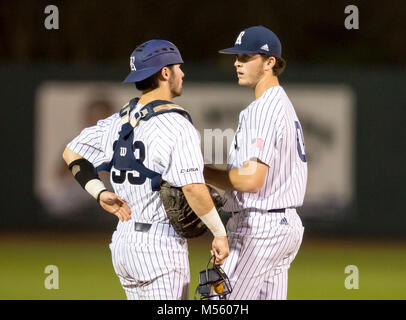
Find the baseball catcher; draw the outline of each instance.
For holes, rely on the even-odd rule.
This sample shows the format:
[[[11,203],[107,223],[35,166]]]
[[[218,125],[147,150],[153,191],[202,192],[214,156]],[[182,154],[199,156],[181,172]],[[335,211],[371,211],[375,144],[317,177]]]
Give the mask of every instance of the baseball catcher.
[[[86,128],[65,147],[63,157],[75,178],[86,191],[95,198],[106,211],[120,218],[109,246],[111,250],[113,267],[129,300],[186,300],[189,295],[190,271],[188,257],[188,244],[176,232],[188,237],[194,235],[183,229],[201,230],[193,224],[200,223],[199,219],[192,219],[182,200],[184,195],[194,212],[213,235],[211,251],[221,265],[229,254],[227,233],[211,197],[203,176],[204,161],[201,153],[199,136],[190,116],[186,110],[170,101],[181,95],[184,74],[181,68],[183,60],[177,47],[169,41],[154,39],[137,46],[130,56],[130,72],[123,82],[133,84],[142,94],[129,100],[120,111],[105,119],[99,120],[95,126]],[[109,192],[98,177],[100,171],[110,171],[110,181],[114,192]],[[169,188],[161,189],[161,179],[182,189],[183,195]],[[173,222],[177,230],[168,221],[174,215],[177,219]],[[178,223],[185,223],[186,227],[178,228]],[[169,214],[165,212],[164,203]]]
[[[169,220],[176,232],[181,236],[187,238],[193,238],[201,236],[202,234],[206,232],[207,228],[206,224],[199,218],[189,205],[185,196],[181,188],[171,186],[171,185],[164,181],[161,183],[160,196]],[[207,186],[216,208],[218,209],[223,206],[223,201],[221,196],[214,188]]]

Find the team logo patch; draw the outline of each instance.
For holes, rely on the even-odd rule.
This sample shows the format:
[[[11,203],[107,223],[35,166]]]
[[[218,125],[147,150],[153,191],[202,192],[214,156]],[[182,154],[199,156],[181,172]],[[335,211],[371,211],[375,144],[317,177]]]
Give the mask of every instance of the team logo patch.
[[[136,71],[136,68],[134,63],[135,61],[135,57],[132,57],[131,55],[130,60],[130,67],[131,71]]]
[[[199,169],[197,168],[189,168],[187,169],[181,169],[180,173],[184,174],[185,173],[190,173],[199,171]]]
[[[245,33],[246,32],[242,31],[237,38],[236,43],[235,41],[235,45],[241,45],[242,39],[242,38]]]
[[[127,150],[128,149],[124,147],[120,147],[120,156],[124,157],[126,154]]]

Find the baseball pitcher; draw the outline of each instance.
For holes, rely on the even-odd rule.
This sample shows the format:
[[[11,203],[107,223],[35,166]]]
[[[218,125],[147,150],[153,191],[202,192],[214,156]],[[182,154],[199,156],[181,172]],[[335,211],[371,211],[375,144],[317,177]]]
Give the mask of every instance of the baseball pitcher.
[[[301,245],[304,229],[301,220],[295,209],[303,204],[307,178],[307,165],[302,128],[293,106],[282,86],[279,85],[278,77],[285,67],[285,62],[281,55],[281,44],[277,36],[270,30],[262,26],[254,26],[240,32],[233,47],[219,51],[222,53],[235,55],[235,66],[239,85],[252,88],[256,99],[240,113],[238,127],[229,154],[227,171],[219,170],[209,165],[205,166],[204,176],[208,183],[226,190],[224,210],[233,213],[227,224],[227,231],[230,247],[230,254],[223,267],[231,282],[233,289],[228,299],[245,299],[254,300],[287,299],[288,270]]]

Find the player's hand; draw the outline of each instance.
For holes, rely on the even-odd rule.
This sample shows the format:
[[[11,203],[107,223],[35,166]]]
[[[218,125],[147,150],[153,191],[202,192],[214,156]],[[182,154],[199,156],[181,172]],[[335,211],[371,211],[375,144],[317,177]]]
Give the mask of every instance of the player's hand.
[[[115,215],[119,218],[120,221],[126,221],[130,220],[131,211],[130,208],[126,202],[114,193],[107,191],[105,191],[100,194],[100,204],[104,210],[105,210]]]
[[[212,244],[211,254],[216,256],[216,264],[221,265],[224,263],[229,254],[229,248],[228,241],[226,236],[221,236],[223,237],[214,237]]]

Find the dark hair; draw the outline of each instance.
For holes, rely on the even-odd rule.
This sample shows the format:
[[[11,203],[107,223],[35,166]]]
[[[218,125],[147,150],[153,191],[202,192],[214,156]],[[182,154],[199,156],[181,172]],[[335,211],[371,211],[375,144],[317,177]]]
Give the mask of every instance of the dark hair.
[[[159,71],[146,79],[143,80],[135,83],[136,88],[141,91],[150,91],[155,89],[158,88],[159,84],[159,79],[160,73],[162,69],[159,70]],[[168,67],[172,72],[172,69],[173,65],[168,65],[165,67]]]
[[[273,75],[275,76],[279,76],[284,70],[286,66],[286,60],[281,57],[274,57],[276,61],[274,66],[272,70],[273,70]],[[267,59],[272,56],[261,54],[263,61],[267,60]]]
[[[141,91],[145,91],[147,90],[149,91],[155,89],[159,86],[158,78],[161,70],[146,79],[143,80],[135,83],[136,88]]]

